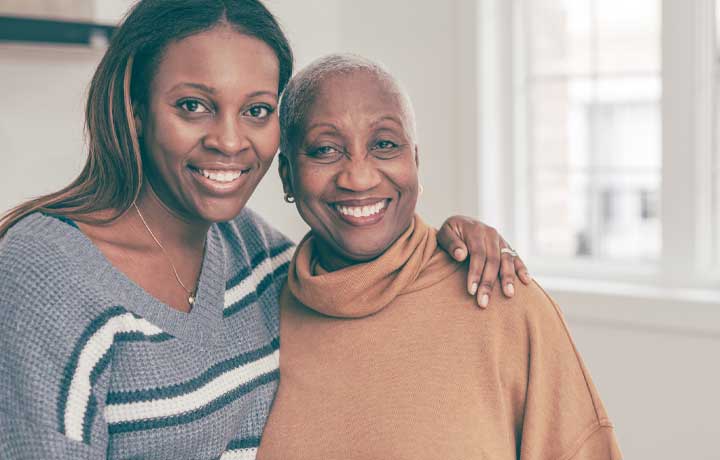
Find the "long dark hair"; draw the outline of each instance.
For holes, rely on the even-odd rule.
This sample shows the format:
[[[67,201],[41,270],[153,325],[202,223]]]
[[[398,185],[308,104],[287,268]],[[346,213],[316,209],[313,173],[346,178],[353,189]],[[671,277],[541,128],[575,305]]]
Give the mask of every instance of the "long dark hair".
[[[39,212],[68,217],[83,222],[108,223],[124,213],[137,198],[143,179],[142,161],[133,112],[133,104],[145,105],[149,98],[149,87],[162,54],[169,44],[221,24],[226,24],[245,34],[263,41],[273,49],[279,61],[279,95],[285,87],[292,74],[293,58],[289,43],[275,18],[259,0],[141,0],[132,9],[116,32],[92,79],[87,100],[85,119],[88,144],[88,157],[80,175],[64,189],[24,202],[0,218],[0,238],[10,227],[29,214]],[[93,212],[112,210],[112,215],[101,219],[89,217]]]

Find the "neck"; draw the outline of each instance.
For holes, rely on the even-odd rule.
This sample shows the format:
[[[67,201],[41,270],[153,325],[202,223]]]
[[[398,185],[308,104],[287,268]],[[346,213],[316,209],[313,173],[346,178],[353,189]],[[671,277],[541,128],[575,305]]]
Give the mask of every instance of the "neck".
[[[145,183],[136,202],[137,206],[149,228],[165,247],[178,247],[202,251],[205,243],[206,236],[211,224],[204,221],[191,221],[174,212],[163,203],[154,192],[149,184]],[[140,226],[144,228],[142,220],[135,209],[131,207],[130,214],[134,214]]]
[[[320,265],[325,271],[330,272],[336,271],[357,264],[367,262],[363,260],[354,260],[346,257],[340,254],[324,241],[317,237],[314,242],[316,254]]]
[[[318,262],[323,269],[328,272],[332,272],[346,268],[350,266],[369,262],[376,259],[384,254],[384,252],[394,245],[399,238],[406,232],[410,226],[410,222],[399,235],[380,253],[361,259],[352,259],[340,253],[324,240],[318,237],[314,238],[314,249]]]

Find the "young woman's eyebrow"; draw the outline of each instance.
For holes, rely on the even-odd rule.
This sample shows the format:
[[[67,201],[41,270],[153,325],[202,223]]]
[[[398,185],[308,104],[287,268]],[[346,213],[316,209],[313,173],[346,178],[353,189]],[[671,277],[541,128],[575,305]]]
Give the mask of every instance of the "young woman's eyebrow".
[[[213,88],[208,86],[201,83],[187,82],[182,82],[173,86],[170,91],[174,91],[177,89],[184,87],[194,88],[209,94],[215,94],[216,90]]]
[[[261,91],[257,91],[247,94],[248,98],[260,96],[269,96],[275,99],[278,97],[277,92],[266,90],[259,90]]]
[[[200,90],[208,94],[214,95],[218,91],[214,88],[201,83],[189,82],[182,82],[175,85],[171,88],[170,92],[174,91],[180,88],[187,87]],[[249,98],[260,96],[267,96],[271,97],[276,100],[277,98],[277,94],[275,91],[265,90],[260,90],[249,93],[245,96]]]

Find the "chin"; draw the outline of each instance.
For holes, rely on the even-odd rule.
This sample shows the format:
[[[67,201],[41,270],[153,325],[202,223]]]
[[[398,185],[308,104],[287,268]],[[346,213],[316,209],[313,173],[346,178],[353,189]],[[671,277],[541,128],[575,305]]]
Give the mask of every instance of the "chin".
[[[198,215],[205,221],[209,223],[218,223],[230,221],[236,218],[241,213],[245,206],[246,202],[244,200],[240,206],[237,202],[231,203],[210,203],[198,210]]]

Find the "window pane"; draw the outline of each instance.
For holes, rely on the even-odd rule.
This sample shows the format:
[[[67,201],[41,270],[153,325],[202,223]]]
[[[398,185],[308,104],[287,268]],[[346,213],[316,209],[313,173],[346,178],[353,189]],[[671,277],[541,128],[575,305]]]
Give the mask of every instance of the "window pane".
[[[596,25],[597,35],[594,40],[597,51],[597,66],[595,71],[602,74],[625,73],[634,72],[643,74],[660,72],[660,5],[658,0],[598,0],[593,2],[597,19]]]
[[[591,71],[591,35],[592,27],[591,0],[531,0],[527,2],[528,7],[528,17],[533,19],[529,24],[529,33],[526,41],[529,46],[530,65],[536,75],[547,75],[586,74]]]
[[[532,231],[531,238],[536,253],[557,256],[628,260],[656,259],[660,253],[661,104],[659,9],[659,0],[527,0],[529,57],[528,62],[528,156]]]

